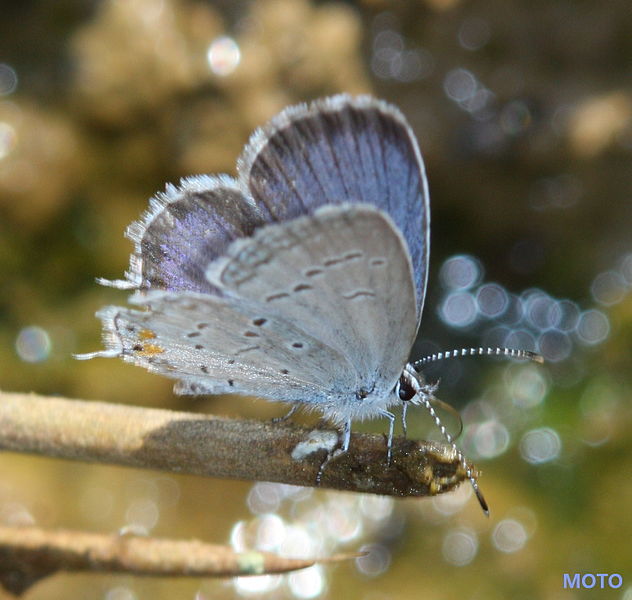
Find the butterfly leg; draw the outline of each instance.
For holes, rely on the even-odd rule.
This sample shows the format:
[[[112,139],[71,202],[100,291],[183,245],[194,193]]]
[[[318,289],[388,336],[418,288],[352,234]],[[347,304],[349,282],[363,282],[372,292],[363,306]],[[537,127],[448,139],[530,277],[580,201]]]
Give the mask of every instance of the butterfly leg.
[[[395,416],[393,413],[386,411],[381,411],[380,414],[388,419],[389,419],[389,430],[387,442],[387,464],[389,467],[391,463],[392,453],[392,447],[394,432]]]
[[[271,420],[272,423],[281,423],[286,421],[296,412],[299,407],[299,404],[295,404],[286,414],[280,417],[276,417],[272,419]]]
[[[351,426],[351,419],[348,419],[345,423],[343,427],[342,435],[343,435],[342,441],[342,445],[341,452],[347,452],[350,444]]]
[[[402,409],[401,418],[403,434],[404,438],[406,438],[407,434],[407,421],[406,423],[407,416],[408,402],[403,402],[402,405]]]
[[[348,451],[350,443],[351,427],[351,419],[348,419],[344,424],[342,431],[338,433],[342,434],[339,440],[339,446],[329,451],[326,458],[320,465],[316,478],[316,485],[319,486],[325,469],[329,462],[338,456]]]

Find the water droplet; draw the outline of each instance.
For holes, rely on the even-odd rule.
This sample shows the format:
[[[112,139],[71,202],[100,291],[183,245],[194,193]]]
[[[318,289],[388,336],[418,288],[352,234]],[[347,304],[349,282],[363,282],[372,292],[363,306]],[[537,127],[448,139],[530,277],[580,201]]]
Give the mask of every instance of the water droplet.
[[[507,553],[512,553],[521,550],[525,545],[528,539],[527,533],[523,525],[518,521],[514,519],[504,519],[497,524],[492,533],[492,541],[495,547],[502,552]]]
[[[51,342],[47,331],[37,326],[31,326],[25,328],[20,331],[17,337],[15,346],[18,355],[24,361],[33,363],[45,361],[49,357],[51,349]]]
[[[454,292],[448,295],[444,300],[440,308],[440,315],[443,321],[447,324],[454,327],[466,327],[475,321],[477,314],[476,302],[473,295],[469,292],[461,291],[463,292]]]
[[[213,41],[210,45],[207,52],[207,61],[212,72],[220,76],[227,76],[233,73],[239,64],[241,59],[241,52],[239,47],[235,40],[227,36],[221,36]]]
[[[459,43],[465,50],[474,51],[478,50],[488,43],[491,36],[491,30],[487,21],[481,18],[474,17],[464,20],[459,29],[458,34]]]
[[[370,577],[376,577],[386,572],[391,562],[391,552],[385,545],[374,543],[376,544],[367,544],[362,546],[359,551],[368,553],[355,559],[357,569],[363,574]]]
[[[468,255],[456,255],[446,260],[441,267],[440,272],[440,277],[444,286],[449,289],[469,289],[478,283],[483,275],[482,268],[479,261],[473,257]]]
[[[457,68],[448,72],[444,80],[443,86],[446,94],[450,99],[456,102],[463,102],[470,98],[478,90],[478,83],[475,77],[469,70],[462,68]]]
[[[608,337],[610,329],[610,324],[606,315],[600,311],[595,309],[590,309],[581,313],[576,330],[578,338],[584,343],[588,345],[594,345],[602,342]]]
[[[443,540],[442,551],[444,558],[447,562],[456,566],[464,566],[472,562],[478,551],[478,539],[476,533],[472,530],[468,528],[460,528],[448,531]]]
[[[532,464],[540,464],[552,461],[558,458],[560,454],[562,445],[561,440],[557,432],[550,428],[546,428],[534,429],[524,434],[520,443],[520,452],[524,460]]]
[[[616,271],[609,270],[598,274],[594,279],[591,285],[591,294],[595,301],[605,306],[611,306],[621,301],[625,296],[627,292],[627,286],[622,274]]]
[[[506,309],[509,303],[509,299],[508,294],[504,288],[495,283],[486,283],[478,288],[476,294],[476,298],[478,305],[478,309],[481,314],[489,318],[495,318],[501,316]]]
[[[6,96],[12,93],[17,89],[18,79],[16,71],[9,65],[4,63],[0,63],[0,96]]]

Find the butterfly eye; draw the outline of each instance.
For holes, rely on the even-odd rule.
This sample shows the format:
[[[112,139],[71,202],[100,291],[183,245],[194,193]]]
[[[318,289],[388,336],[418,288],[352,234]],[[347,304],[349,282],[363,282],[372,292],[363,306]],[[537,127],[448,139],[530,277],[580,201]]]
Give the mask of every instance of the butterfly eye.
[[[395,389],[396,393],[400,400],[405,401],[403,402],[409,401],[414,397],[416,393],[415,389],[411,386],[410,382],[406,380],[404,376],[402,375]]]

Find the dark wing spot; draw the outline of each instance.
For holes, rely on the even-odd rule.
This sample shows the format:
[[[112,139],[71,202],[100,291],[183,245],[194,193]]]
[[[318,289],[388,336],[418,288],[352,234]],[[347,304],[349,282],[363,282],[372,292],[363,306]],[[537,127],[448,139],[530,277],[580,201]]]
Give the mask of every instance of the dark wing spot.
[[[288,369],[281,369],[280,372],[281,374],[286,375],[289,373]]]
[[[344,261],[342,260],[344,259],[337,257],[327,260],[322,264],[326,267],[330,267],[338,264]]]
[[[202,323],[198,323],[197,326],[198,329],[201,330],[208,327],[209,325],[209,323],[201,322]]]
[[[253,331],[249,330],[246,330],[243,335],[246,337],[260,337],[259,334]]]
[[[311,286],[307,284],[300,284],[296,286],[293,289],[294,292],[299,292],[301,291],[313,289],[312,286]]]
[[[386,259],[381,257],[376,257],[378,258],[372,258],[369,262],[370,266],[381,266],[385,264],[386,264]]]
[[[306,271],[305,274],[306,277],[313,277],[317,275],[321,274],[325,271],[319,268],[313,268]]]
[[[201,368],[200,369],[203,373],[208,374],[209,372],[209,370],[207,366],[203,365],[199,367]]]
[[[194,332],[192,332],[187,334],[187,337],[191,338],[196,337],[201,335],[202,334],[198,331]]]
[[[303,348],[303,343],[299,342],[294,342],[292,345],[292,347],[297,348]]]
[[[279,292],[281,293],[274,294],[267,297],[266,296],[266,301],[269,302],[280,299],[289,297],[289,294],[285,292]]]
[[[143,351],[143,346],[139,344],[135,344],[132,348],[133,351],[139,352]]]
[[[228,362],[229,365],[233,365],[235,362],[235,360],[233,359],[229,359]]]
[[[234,380],[230,379],[229,381],[228,379],[228,385],[231,387],[235,386],[234,385]]]
[[[252,321],[253,325],[257,326],[261,326],[265,324],[267,321],[267,319],[263,318],[257,318]]]
[[[204,346],[200,344],[196,344],[195,347],[195,349],[200,350],[204,348]]]
[[[348,261],[362,258],[364,256],[362,252],[354,251],[347,254],[341,257],[334,257],[325,261],[323,264],[326,267],[330,267]]]

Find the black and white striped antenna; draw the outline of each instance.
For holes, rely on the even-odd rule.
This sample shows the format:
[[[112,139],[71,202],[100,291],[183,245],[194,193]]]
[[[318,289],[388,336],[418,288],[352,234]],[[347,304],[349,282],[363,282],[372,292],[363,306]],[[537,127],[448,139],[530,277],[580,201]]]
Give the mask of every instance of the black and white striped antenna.
[[[467,348],[455,349],[426,356],[412,363],[413,367],[417,370],[421,367],[430,363],[448,359],[470,356],[499,356],[511,358],[528,359],[535,362],[543,363],[544,359],[541,355],[531,351],[525,350],[521,350],[505,347],[488,348],[480,347],[471,347]]]
[[[504,347],[490,348],[476,347],[450,350],[429,355],[410,364],[408,368],[412,367],[411,371],[404,372],[404,376],[415,392],[415,398],[420,399],[413,403],[421,403],[428,411],[441,433],[455,453],[471,484],[478,501],[485,514],[489,517],[489,508],[476,479],[463,454],[456,444],[453,438],[444,426],[431,403],[434,399],[433,393],[437,386],[420,386],[418,381],[414,382],[413,373],[418,373],[420,368],[431,363],[449,359],[471,356],[500,356],[509,358],[526,359],[540,363],[544,363],[544,358],[539,354],[526,350],[520,350]]]

